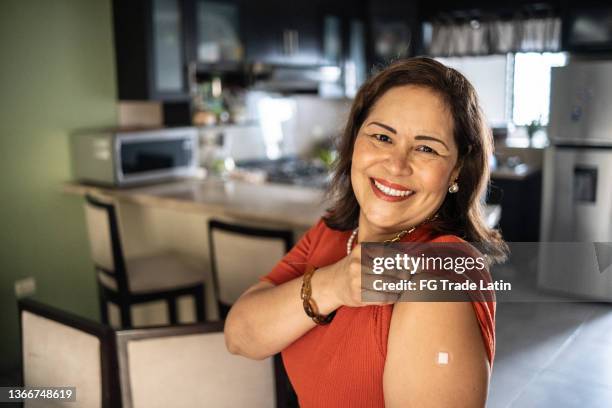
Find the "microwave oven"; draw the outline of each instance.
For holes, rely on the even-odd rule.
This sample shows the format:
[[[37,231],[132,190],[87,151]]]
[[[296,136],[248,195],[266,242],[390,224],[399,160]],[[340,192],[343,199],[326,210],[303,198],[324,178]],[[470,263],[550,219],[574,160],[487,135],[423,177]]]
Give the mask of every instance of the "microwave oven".
[[[194,128],[184,127],[148,130],[93,130],[76,132],[70,136],[70,150],[74,178],[81,182],[109,186],[119,187],[150,183],[184,177],[191,177],[198,174],[199,157],[198,152],[198,131]]]

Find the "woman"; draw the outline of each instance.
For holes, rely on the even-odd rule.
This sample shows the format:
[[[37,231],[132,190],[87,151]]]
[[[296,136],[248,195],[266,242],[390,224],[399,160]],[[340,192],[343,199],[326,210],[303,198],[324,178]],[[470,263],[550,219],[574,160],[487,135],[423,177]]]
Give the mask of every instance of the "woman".
[[[378,407],[471,407],[484,406],[494,353],[494,302],[363,302],[361,296],[360,243],[399,240],[403,242],[477,242],[489,244],[489,256],[494,260],[503,258],[505,246],[498,233],[487,228],[483,222],[481,197],[488,182],[488,158],[492,150],[491,140],[472,85],[459,73],[429,58],[414,58],[396,62],[372,77],[360,90],[353,104],[339,149],[339,157],[331,190],[332,206],[324,218],[306,234],[272,271],[244,293],[229,313],[225,328],[226,343],[230,352],[259,360],[282,351],[283,360],[302,407]],[[300,295],[303,284],[310,288],[310,302],[303,303]],[[304,305],[313,304],[307,316]],[[444,354],[443,365],[435,359]]]

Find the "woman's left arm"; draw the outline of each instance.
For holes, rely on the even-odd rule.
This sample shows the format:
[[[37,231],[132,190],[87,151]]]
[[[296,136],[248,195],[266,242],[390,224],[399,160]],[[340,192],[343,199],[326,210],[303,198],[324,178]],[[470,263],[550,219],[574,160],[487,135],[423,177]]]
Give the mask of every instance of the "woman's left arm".
[[[385,407],[484,407],[486,402],[490,372],[489,363],[479,327],[472,304],[467,302],[408,302],[395,304],[390,326],[383,382]]]

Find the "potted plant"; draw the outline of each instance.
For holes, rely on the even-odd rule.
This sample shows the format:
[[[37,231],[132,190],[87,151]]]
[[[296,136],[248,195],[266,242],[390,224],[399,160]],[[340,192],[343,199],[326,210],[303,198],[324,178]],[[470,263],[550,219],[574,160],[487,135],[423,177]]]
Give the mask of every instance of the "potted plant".
[[[542,129],[541,116],[538,117],[538,118],[531,121],[526,127],[526,129],[530,146],[532,143],[533,137],[535,133],[541,129]]]

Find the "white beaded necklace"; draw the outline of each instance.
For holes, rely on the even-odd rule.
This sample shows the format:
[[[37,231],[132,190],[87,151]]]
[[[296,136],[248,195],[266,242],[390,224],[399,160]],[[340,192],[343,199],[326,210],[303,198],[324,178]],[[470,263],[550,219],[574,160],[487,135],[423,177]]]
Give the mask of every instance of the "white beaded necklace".
[[[388,243],[397,242],[403,237],[408,234],[412,233],[416,228],[416,225],[408,230],[404,230],[398,233],[394,238],[383,241],[383,243]],[[356,227],[349,238],[347,242],[347,255],[349,255],[352,250],[353,243],[357,235],[359,227]]]
[[[347,242],[347,246],[346,251],[347,255],[349,255],[352,249],[353,242],[355,239],[357,235],[358,229],[358,227],[353,230],[353,231]]]

